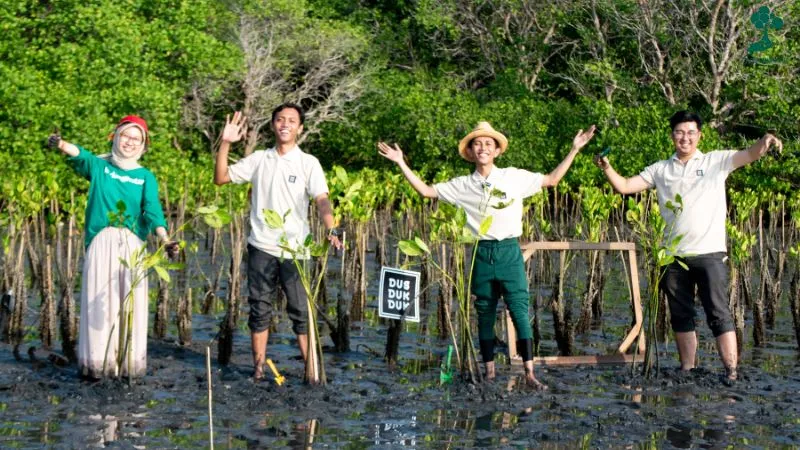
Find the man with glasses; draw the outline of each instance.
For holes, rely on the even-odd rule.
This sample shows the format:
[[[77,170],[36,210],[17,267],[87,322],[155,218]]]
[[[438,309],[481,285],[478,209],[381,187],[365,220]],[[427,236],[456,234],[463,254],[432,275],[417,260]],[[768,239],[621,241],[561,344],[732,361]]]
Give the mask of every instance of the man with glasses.
[[[675,253],[679,260],[666,267],[660,286],[668,298],[672,324],[681,363],[681,370],[688,371],[694,368],[697,343],[694,298],[696,289],[706,314],[707,321],[716,339],[717,349],[725,367],[727,380],[734,381],[737,377],[737,346],[732,315],[729,307],[725,220],[727,211],[725,181],[730,173],[761,158],[773,145],[781,152],[782,141],[768,133],[747,149],[739,151],[717,151],[702,153],[696,148],[702,136],[701,130],[702,120],[695,112],[679,111],[670,118],[675,153],[668,159],[657,162],[645,168],[640,174],[630,178],[623,177],[614,170],[605,156],[597,155],[595,161],[616,191],[622,194],[631,194],[652,188],[656,189],[661,213],[666,223],[667,240],[681,234]],[[678,194],[682,199],[682,210],[675,214],[664,206],[669,201],[674,201]]]

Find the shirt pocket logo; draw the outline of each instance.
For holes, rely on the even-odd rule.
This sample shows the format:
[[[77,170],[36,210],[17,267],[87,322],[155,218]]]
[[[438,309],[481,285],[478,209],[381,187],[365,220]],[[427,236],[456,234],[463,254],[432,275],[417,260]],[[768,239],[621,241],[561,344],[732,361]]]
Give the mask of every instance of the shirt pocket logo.
[[[295,175],[290,175],[288,179],[289,183],[295,183],[297,178]]]

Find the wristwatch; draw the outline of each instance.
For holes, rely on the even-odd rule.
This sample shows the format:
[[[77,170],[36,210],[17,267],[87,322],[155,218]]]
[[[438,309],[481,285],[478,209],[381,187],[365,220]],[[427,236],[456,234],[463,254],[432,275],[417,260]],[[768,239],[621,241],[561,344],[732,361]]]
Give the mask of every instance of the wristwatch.
[[[336,228],[331,228],[330,230],[329,228],[327,235],[330,236],[340,237],[341,235],[340,231]]]

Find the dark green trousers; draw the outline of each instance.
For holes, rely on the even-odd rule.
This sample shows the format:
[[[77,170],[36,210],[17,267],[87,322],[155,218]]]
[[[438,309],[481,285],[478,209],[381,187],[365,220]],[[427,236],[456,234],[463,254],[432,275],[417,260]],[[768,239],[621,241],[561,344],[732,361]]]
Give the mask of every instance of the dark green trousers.
[[[476,298],[475,303],[477,313],[480,341],[494,340],[495,334],[494,329],[498,299],[502,296],[508,308],[517,333],[518,340],[532,339],[532,333],[529,321],[529,292],[522,254],[517,238],[511,238],[499,241],[491,240],[479,240],[472,276],[471,289]]]

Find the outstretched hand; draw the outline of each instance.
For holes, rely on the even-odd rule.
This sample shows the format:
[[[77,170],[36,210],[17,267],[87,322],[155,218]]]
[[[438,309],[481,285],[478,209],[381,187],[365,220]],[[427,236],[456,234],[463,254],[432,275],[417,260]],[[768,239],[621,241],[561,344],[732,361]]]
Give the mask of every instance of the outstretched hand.
[[[593,137],[597,128],[593,124],[590,128],[585,131],[580,129],[576,135],[573,140],[573,149],[579,150],[585,146]]]
[[[53,129],[53,133],[49,136],[48,141],[48,146],[51,148],[59,148],[60,143],[62,139],[60,135],[60,133],[57,127]]]
[[[240,111],[236,111],[233,116],[233,120],[230,119],[230,115],[226,115],[226,124],[222,134],[222,141],[225,142],[234,143],[240,141],[247,131],[246,123],[247,119]]]
[[[381,155],[390,160],[398,164],[403,161],[403,153],[399,146],[395,143],[393,147],[384,142],[378,142],[377,146]]]
[[[781,153],[783,149],[782,141],[775,136],[767,132],[761,139],[764,151],[763,149],[762,155],[763,154],[769,151],[772,146],[774,146],[777,152]]]

